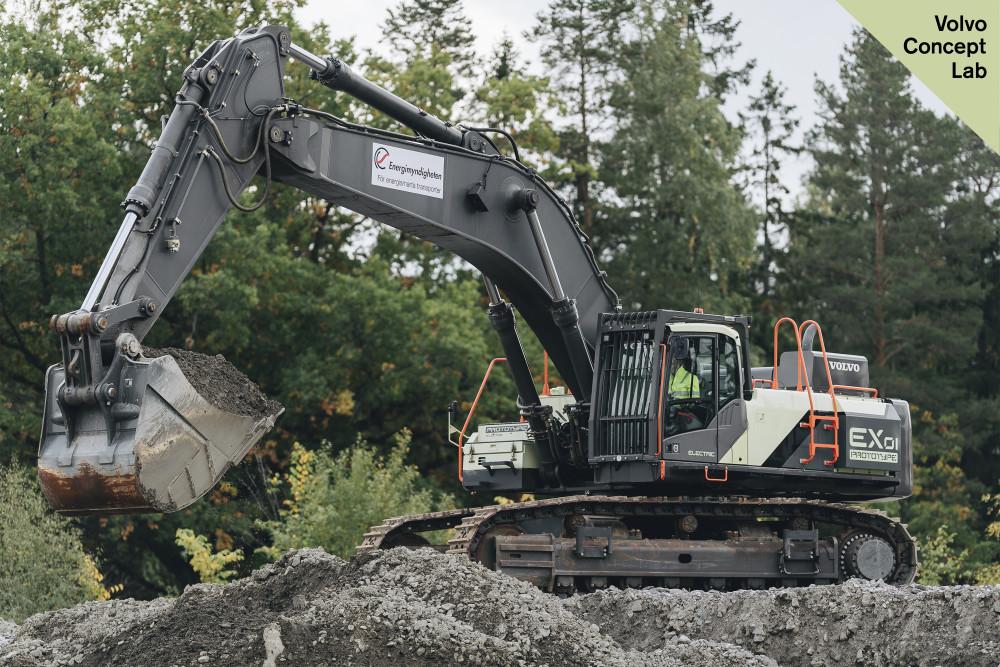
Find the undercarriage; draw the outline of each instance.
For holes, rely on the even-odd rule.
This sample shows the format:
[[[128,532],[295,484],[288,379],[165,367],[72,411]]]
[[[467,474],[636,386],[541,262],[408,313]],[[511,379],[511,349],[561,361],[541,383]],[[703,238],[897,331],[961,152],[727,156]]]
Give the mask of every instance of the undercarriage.
[[[662,587],[723,590],[829,584],[860,578],[902,585],[913,581],[917,570],[916,544],[903,525],[879,511],[813,500],[705,499],[637,497],[573,496],[393,518],[370,529],[357,553],[401,546],[416,548],[432,546],[422,533],[451,529],[452,537],[437,549],[465,557],[559,595],[593,591],[612,586],[620,588]]]

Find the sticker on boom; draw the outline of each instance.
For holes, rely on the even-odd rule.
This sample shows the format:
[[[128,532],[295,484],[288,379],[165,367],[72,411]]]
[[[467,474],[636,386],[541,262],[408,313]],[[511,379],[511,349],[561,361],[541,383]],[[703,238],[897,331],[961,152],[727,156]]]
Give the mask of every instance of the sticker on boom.
[[[372,142],[371,183],[377,186],[443,199],[444,169],[444,157]]]

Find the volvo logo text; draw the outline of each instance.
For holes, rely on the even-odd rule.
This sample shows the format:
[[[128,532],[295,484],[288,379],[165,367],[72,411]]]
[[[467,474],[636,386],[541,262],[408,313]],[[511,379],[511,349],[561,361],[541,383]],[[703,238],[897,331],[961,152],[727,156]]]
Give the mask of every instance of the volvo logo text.
[[[856,362],[830,361],[830,365],[831,369],[835,370],[853,372],[860,372],[861,368],[860,364]]]

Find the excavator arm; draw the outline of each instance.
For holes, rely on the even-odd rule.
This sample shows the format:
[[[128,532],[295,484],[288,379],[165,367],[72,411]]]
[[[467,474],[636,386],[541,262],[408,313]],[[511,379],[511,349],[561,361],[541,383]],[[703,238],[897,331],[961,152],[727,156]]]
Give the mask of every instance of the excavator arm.
[[[140,177],[123,202],[125,217],[80,310],[51,318],[62,346],[62,363],[48,369],[38,475],[54,507],[67,513],[182,509],[206,492],[273,425],[276,415],[222,409],[197,392],[171,357],[145,358],[140,343],[200,256],[230,209],[253,210],[264,204],[272,180],[285,183],[435,244],[465,259],[482,272],[491,303],[490,315],[511,365],[522,412],[539,438],[550,439],[554,459],[558,459],[553,422],[539,401],[516,332],[513,307],[535,332],[574,394],[585,402],[591,392],[593,348],[601,313],[618,310],[617,300],[565,203],[529,168],[500,154],[484,134],[441,121],[359,76],[338,59],[318,57],[292,44],[287,28],[269,25],[211,45],[187,70],[173,110]],[[384,112],[417,132],[413,137],[353,124],[284,97],[283,70],[289,57],[307,63],[316,79]],[[258,174],[264,179],[249,204],[239,198]]]

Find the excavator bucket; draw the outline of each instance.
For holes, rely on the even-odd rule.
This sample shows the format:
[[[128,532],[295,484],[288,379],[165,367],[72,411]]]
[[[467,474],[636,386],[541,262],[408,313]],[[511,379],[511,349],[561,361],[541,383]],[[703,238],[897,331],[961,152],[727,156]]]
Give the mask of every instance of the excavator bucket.
[[[231,466],[239,462],[273,425],[283,407],[265,398],[255,386],[220,356],[211,357],[178,351],[178,360],[169,354],[148,358],[141,355],[123,362],[118,400],[67,409],[59,405],[59,391],[65,379],[62,365],[51,366],[47,373],[44,418],[38,461],[38,475],[44,494],[55,509],[64,514],[92,514],[138,512],[172,512],[185,508],[211,489]],[[189,380],[178,363],[179,358],[191,374],[193,357],[210,371]]]

